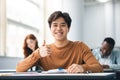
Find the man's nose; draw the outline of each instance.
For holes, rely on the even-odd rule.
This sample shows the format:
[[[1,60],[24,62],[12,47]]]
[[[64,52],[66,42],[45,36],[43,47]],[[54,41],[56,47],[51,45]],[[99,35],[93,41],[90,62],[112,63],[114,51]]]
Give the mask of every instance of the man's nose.
[[[61,30],[61,26],[58,26],[57,29],[60,30]]]
[[[103,53],[106,54],[107,52],[108,51],[104,50]]]

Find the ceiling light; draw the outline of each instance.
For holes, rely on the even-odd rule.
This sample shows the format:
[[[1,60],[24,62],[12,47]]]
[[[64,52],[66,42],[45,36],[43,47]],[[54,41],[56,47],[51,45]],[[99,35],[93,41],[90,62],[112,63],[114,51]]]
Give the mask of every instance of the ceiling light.
[[[111,0],[96,0],[99,2],[104,3],[109,1]]]

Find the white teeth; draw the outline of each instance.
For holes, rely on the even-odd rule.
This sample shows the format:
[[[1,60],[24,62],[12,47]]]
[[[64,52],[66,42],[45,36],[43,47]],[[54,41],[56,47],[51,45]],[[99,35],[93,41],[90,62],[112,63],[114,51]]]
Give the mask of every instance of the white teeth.
[[[56,32],[56,34],[62,34],[62,32]]]
[[[61,33],[56,33],[59,34],[63,34]]]
[[[56,35],[60,36],[64,33],[61,32],[57,32]]]

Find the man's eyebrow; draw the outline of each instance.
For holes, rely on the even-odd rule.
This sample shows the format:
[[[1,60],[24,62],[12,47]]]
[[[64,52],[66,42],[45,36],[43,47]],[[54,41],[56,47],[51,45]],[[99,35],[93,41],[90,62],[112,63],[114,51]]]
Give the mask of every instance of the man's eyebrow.
[[[53,22],[52,24],[59,24],[57,22]],[[65,22],[61,22],[63,23],[59,23],[62,24],[67,24]]]
[[[62,23],[60,24],[67,24],[64,22]]]

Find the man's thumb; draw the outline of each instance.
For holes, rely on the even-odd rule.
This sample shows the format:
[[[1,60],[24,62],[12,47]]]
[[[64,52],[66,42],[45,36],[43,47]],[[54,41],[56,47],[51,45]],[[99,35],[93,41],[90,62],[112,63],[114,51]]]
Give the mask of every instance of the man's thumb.
[[[43,46],[45,46],[46,42],[44,39]]]

